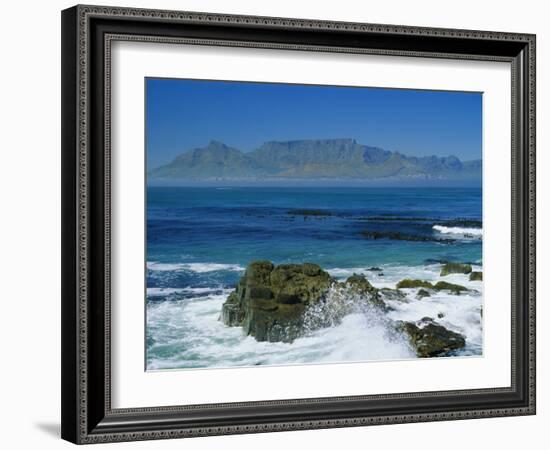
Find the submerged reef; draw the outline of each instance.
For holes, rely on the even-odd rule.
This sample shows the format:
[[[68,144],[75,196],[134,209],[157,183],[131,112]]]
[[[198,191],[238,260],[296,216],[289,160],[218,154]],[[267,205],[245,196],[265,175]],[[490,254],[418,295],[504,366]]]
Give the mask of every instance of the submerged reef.
[[[405,241],[422,242],[435,242],[451,244],[456,242],[456,239],[448,238],[439,238],[431,236],[425,235],[413,235],[405,233],[394,231],[374,231],[364,230],[360,233],[364,238],[376,240],[381,239],[385,239]]]

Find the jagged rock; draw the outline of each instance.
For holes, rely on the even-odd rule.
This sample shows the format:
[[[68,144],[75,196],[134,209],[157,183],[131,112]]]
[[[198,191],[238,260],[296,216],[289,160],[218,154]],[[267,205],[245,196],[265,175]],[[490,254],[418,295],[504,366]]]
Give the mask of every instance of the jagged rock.
[[[396,287],[399,289],[408,288],[423,288],[432,289],[433,285],[429,282],[424,280],[414,279],[404,279],[397,283]]]
[[[349,287],[351,293],[357,294],[375,306],[379,307],[387,311],[390,309],[386,304],[383,299],[381,294],[381,290],[374,287],[367,279],[364,275],[353,274],[353,275],[349,277],[344,284],[345,286]]]
[[[483,279],[483,273],[478,271],[474,271],[470,273],[469,278],[470,281],[482,281]]]
[[[447,263],[443,265],[441,271],[440,276],[445,276],[451,274],[468,274],[472,272],[472,268],[470,264],[451,263]]]
[[[430,318],[426,317],[417,322],[398,322],[395,327],[409,337],[410,343],[419,357],[447,356],[450,352],[465,347],[465,338],[460,334],[447,329]]]
[[[245,334],[253,336],[259,341],[290,342],[308,332],[318,328],[334,325],[356,308],[373,307],[386,311],[391,309],[384,301],[390,294],[382,293],[369,282],[364,275],[352,275],[344,282],[338,282],[316,264],[307,263],[301,264],[284,264],[277,266],[268,261],[255,261],[248,266],[244,275],[239,281],[235,291],[230,294],[222,307],[220,319],[228,326],[241,326]],[[390,289],[395,297],[406,297],[401,292]]]
[[[301,334],[304,314],[306,307],[321,300],[335,280],[317,265],[308,263],[300,264],[286,264],[275,266],[270,261],[255,261],[248,266],[244,275],[240,280],[235,291],[231,293],[222,307],[221,319],[227,326],[242,326],[245,334],[253,336],[259,341],[284,342],[291,342]]]
[[[354,273],[354,274],[347,279],[346,282],[351,288],[361,292],[373,292],[378,291],[367,279],[364,275],[358,275]]]

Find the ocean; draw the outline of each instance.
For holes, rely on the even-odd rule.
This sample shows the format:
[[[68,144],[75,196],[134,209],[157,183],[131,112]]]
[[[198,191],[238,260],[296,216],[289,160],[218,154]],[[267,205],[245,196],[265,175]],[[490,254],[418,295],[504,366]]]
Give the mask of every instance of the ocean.
[[[388,320],[419,320],[424,317],[438,317],[439,324],[466,336],[466,346],[455,356],[478,356],[482,354],[482,281],[469,281],[468,275],[456,274],[440,277],[441,263],[445,261],[471,263],[474,270],[482,271],[482,194],[480,188],[267,187],[151,187],[147,188],[147,233],[146,366],[148,370],[296,364],[404,359],[416,357],[406,340],[397,338],[388,331]],[[357,311],[349,314],[337,325],[315,331],[290,343],[257,342],[253,337],[243,335],[241,327],[226,327],[219,319],[221,306],[251,261],[267,259],[276,264],[312,262],[317,264],[341,281],[354,273],[365,275],[374,286],[395,288],[396,283],[406,277],[431,281],[443,280],[469,287],[472,291],[458,296],[442,291],[421,300],[416,299],[416,289],[404,290],[408,300],[391,302],[392,310],[382,317],[374,312]]]

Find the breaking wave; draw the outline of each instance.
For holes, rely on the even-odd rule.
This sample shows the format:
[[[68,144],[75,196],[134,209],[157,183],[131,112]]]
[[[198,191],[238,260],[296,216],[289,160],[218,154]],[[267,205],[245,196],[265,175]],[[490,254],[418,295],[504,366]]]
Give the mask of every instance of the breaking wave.
[[[457,235],[465,237],[472,237],[481,238],[483,234],[483,230],[480,228],[472,228],[454,227],[450,227],[439,225],[434,225],[433,228],[436,231],[442,234],[448,234]]]
[[[333,291],[323,306],[310,311],[306,320],[312,331],[292,343],[274,342],[258,342],[252,337],[243,335],[241,327],[226,327],[219,319],[221,307],[231,290],[218,294],[211,294],[186,300],[149,303],[147,308],[149,341],[147,351],[148,370],[157,370],[177,368],[204,368],[241,366],[280,365],[403,359],[414,358],[414,354],[404,337],[396,333],[379,312],[356,299],[346,299],[341,292]],[[338,309],[345,306],[351,308],[342,316]],[[324,320],[325,327],[319,328],[319,320]]]

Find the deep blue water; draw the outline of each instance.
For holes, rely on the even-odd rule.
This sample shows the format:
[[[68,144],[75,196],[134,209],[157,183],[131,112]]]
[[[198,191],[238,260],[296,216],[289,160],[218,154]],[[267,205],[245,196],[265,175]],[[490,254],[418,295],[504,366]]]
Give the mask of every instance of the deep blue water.
[[[442,260],[475,262],[481,260],[481,240],[459,239],[452,243],[407,241],[383,238],[379,239],[366,239],[361,231],[397,232],[411,236],[421,236],[445,239],[457,236],[438,234],[433,228],[434,224],[457,219],[481,220],[481,188],[292,188],[246,187],[239,188],[149,187],[147,193],[147,260],[151,262],[173,264],[227,264],[245,266],[252,260],[268,259],[276,263],[302,262],[307,261],[317,263],[326,269],[376,266],[387,263],[413,266],[425,264],[429,260]],[[148,287],[184,287],[234,283],[239,275],[236,270],[206,271],[178,271],[168,278],[156,276],[149,270]],[[330,215],[301,215],[299,209],[318,210]]]

